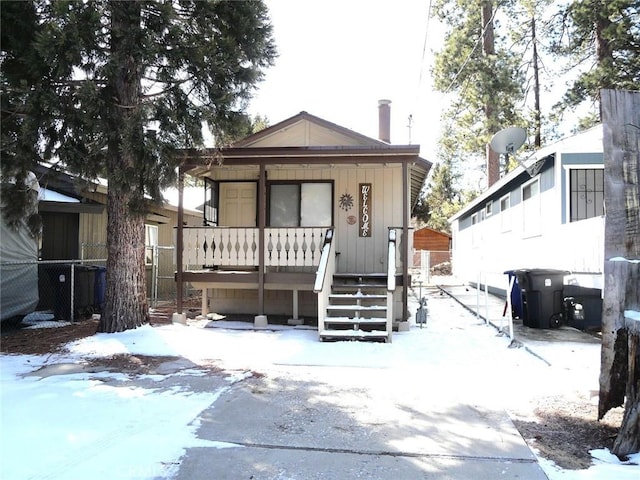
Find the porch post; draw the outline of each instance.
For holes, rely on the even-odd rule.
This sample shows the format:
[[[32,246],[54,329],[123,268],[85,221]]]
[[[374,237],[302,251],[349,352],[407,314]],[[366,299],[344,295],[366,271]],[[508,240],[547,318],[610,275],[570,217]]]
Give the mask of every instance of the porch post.
[[[184,220],[183,203],[184,173],[183,168],[181,165],[178,169],[178,208],[177,221],[176,244],[176,264],[177,302],[177,311],[174,315],[172,320],[181,323],[185,323],[186,319],[183,313],[183,224]]]
[[[401,246],[402,271],[403,277],[403,287],[402,292],[403,312],[402,321],[407,321],[409,317],[408,308],[408,292],[409,286],[408,263],[408,253],[409,217],[409,210],[410,196],[408,184],[408,161],[404,160],[402,165],[403,185],[403,232]]]
[[[264,290],[265,268],[265,235],[266,213],[266,168],[264,163],[260,163],[260,175],[258,189],[258,216],[259,238],[259,260],[258,283],[258,312],[260,316],[264,316]]]

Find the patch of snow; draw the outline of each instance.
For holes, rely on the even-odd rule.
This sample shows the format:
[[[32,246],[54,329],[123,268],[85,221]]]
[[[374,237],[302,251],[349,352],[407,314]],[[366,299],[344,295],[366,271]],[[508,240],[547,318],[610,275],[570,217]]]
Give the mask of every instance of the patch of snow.
[[[201,440],[196,437],[200,413],[211,406],[232,384],[250,376],[255,369],[265,370],[278,365],[314,365],[362,368],[363,376],[378,369],[396,369],[398,382],[414,381],[420,375],[442,378],[455,378],[459,375],[472,378],[465,388],[479,393],[478,400],[499,408],[531,398],[533,394],[546,395],[597,384],[597,372],[581,363],[570,370],[552,369],[522,349],[508,348],[509,338],[495,336],[495,331],[448,301],[430,297],[428,323],[423,329],[413,324],[408,332],[395,333],[391,344],[355,342],[319,343],[316,331],[289,327],[267,330],[219,328],[207,328],[209,320],[183,325],[146,326],[117,334],[98,334],[67,344],[70,353],[46,356],[0,355],[0,395],[2,412],[0,477],[9,479],[28,478],[75,479],[98,478],[148,479],[169,478],[176,473],[180,456],[190,447],[236,448],[240,445]],[[153,380],[153,388],[132,386],[127,375],[107,372],[44,376],[28,375],[53,363],[69,363],[116,354],[183,357],[196,365],[215,365],[230,373],[222,386],[205,392],[160,387],[159,382],[173,375],[202,375],[197,366],[164,375],[147,375],[138,377]],[[640,473],[640,453],[623,463],[607,451],[593,451],[593,465],[587,470],[563,470],[541,457],[539,462],[550,480],[636,480]],[[598,345],[571,345],[570,354],[586,353],[579,358],[600,358],[591,351]],[[351,374],[347,368],[336,368],[332,374],[336,381],[349,383]],[[418,305],[414,298],[411,308],[414,312]],[[533,382],[533,378],[544,378],[545,382]]]

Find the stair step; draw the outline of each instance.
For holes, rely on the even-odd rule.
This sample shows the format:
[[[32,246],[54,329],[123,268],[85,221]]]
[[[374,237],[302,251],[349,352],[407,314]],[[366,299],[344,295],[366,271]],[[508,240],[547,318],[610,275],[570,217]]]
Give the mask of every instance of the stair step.
[[[346,293],[342,293],[340,294],[336,293],[334,294],[330,294],[328,298],[335,299],[353,299],[372,300],[376,299],[383,300],[387,298],[387,295],[378,294],[356,293],[352,294]]]
[[[354,330],[340,330],[324,329],[319,334],[321,338],[340,338],[344,339],[348,338],[359,339],[383,339],[388,340],[389,336],[388,331],[376,330],[372,331]]]
[[[341,317],[326,317],[324,321],[325,324],[335,324],[348,325],[352,324],[367,325],[386,325],[386,318],[363,318]]]
[[[352,311],[387,311],[387,305],[327,305],[327,311],[343,311],[347,310]]]
[[[386,279],[387,275],[386,273],[335,273],[333,277],[336,278],[352,279],[365,278],[371,278]]]
[[[332,291],[353,291],[354,293],[359,289],[365,290],[366,289],[374,289],[376,290],[387,289],[387,283],[385,282],[384,284],[380,283],[380,284],[365,283],[359,284],[335,284],[337,283],[332,284]]]

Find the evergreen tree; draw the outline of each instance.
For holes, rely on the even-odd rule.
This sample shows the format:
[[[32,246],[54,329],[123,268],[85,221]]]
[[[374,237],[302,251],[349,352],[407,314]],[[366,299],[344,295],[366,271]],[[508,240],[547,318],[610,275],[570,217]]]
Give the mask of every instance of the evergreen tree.
[[[423,200],[427,207],[427,212],[426,225],[436,230],[443,232],[450,233],[451,229],[448,220],[454,214],[461,208],[460,193],[455,185],[458,176],[453,173],[452,169],[452,165],[450,161],[444,161],[436,164],[431,172],[429,186]]]
[[[501,27],[496,18],[497,8],[511,8],[511,0],[498,0],[494,2],[489,0],[439,0],[434,6],[434,13],[447,28],[447,32],[442,50],[436,53],[433,74],[435,88],[442,92],[454,94],[456,100],[444,115],[451,123],[448,140],[456,143],[469,161],[484,164],[486,145],[494,134],[504,127],[524,124],[518,108],[523,99],[522,84],[522,74],[519,69],[519,55],[506,48],[505,37],[497,34]]]
[[[599,93],[601,89],[637,90],[640,80],[640,0],[574,0],[568,4],[555,15],[551,36],[550,51],[554,54],[569,59],[567,69],[579,72],[561,101],[556,106],[557,111],[561,113],[566,109],[574,108],[584,102],[591,102],[592,106],[591,113],[581,121],[582,126],[589,126],[599,120]]]
[[[105,306],[99,327],[99,331],[114,332],[136,327],[148,321],[144,259],[144,225],[146,197],[161,201],[160,190],[175,181],[179,159],[175,153],[178,148],[199,147],[202,143],[202,124],[206,121],[216,139],[235,137],[247,122],[244,110],[255,85],[262,77],[262,70],[272,64],[276,54],[267,9],[261,0],[236,2],[183,0],[142,0],[121,2],[113,0],[57,1],[39,0],[27,3],[35,14],[34,36],[23,43],[2,44],[3,98],[7,95],[7,116],[19,116],[14,143],[3,135],[3,169],[12,174],[24,172],[40,158],[56,160],[68,171],[88,180],[102,175],[108,179],[107,278]],[[35,72],[24,81],[4,79],[5,62],[20,56],[23,49],[37,59],[35,66],[47,65],[45,70]],[[20,35],[21,24],[4,24],[5,11],[21,9],[10,2],[2,2],[3,38]]]

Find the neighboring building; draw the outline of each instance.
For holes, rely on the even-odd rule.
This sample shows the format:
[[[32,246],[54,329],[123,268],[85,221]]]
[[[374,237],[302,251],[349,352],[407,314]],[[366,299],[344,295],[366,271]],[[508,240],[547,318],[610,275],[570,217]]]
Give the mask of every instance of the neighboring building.
[[[414,266],[419,264],[424,267],[421,263],[425,255],[428,255],[428,267],[430,268],[450,261],[451,241],[452,237],[448,233],[442,232],[428,227],[424,227],[414,231],[413,236],[413,245],[415,252]],[[420,255],[420,263],[416,260]]]
[[[452,253],[453,273],[458,279],[471,284],[488,284],[490,291],[504,295],[508,287],[506,270],[541,268],[569,271],[572,275],[564,281],[584,287],[603,289],[604,221],[604,181],[602,127],[598,126],[542,148],[524,162],[530,173],[520,166],[491,186],[481,195],[451,218],[453,242]]]
[[[46,166],[42,165],[36,173],[41,185],[39,212],[42,218],[42,232],[39,259],[48,261],[63,260],[106,260],[107,213],[107,182],[97,183],[81,182],[71,175],[57,171],[52,171]],[[152,296],[153,281],[154,247],[160,247],[157,264],[161,277],[167,277],[158,282],[158,296],[175,298],[175,284],[173,277],[175,270],[174,253],[172,249],[175,245],[175,227],[177,223],[177,205],[166,202],[164,206],[150,205],[146,218],[146,255],[148,296]],[[184,212],[184,221],[188,226],[202,225],[202,213],[190,208]],[[46,294],[46,290],[52,290],[45,275],[40,275],[40,286],[42,301],[51,296]],[[201,196],[200,205],[204,204],[204,197],[199,190]]]
[[[408,265],[411,261],[410,214],[432,164],[419,157],[419,145],[389,145],[389,101],[380,101],[380,137],[388,141],[373,139],[304,112],[248,137],[227,148],[202,152],[185,152],[183,172],[205,179],[207,200],[204,211],[205,227],[179,229],[178,235],[184,243],[179,282],[189,282],[203,290],[203,312],[253,314],[263,322],[266,315],[285,315],[299,321],[298,315],[317,317],[321,338],[369,337],[391,340],[391,324],[407,320]]]

